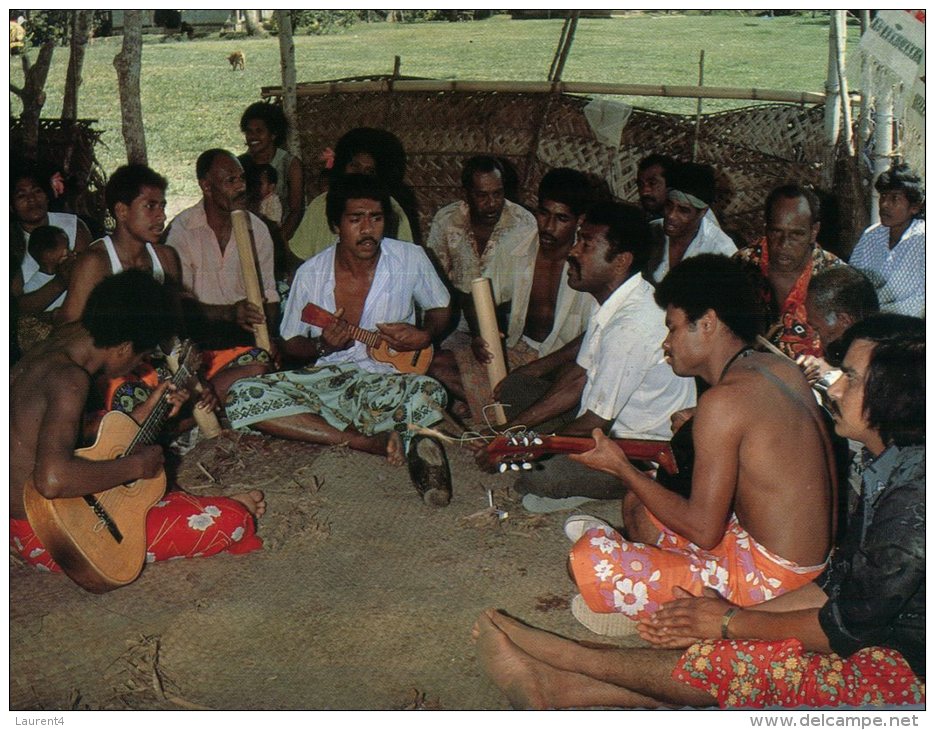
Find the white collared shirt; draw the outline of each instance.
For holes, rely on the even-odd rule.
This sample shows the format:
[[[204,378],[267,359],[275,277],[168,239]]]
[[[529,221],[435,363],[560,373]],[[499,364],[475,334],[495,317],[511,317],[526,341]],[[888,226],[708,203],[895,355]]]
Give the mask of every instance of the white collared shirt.
[[[425,310],[440,308],[449,305],[449,294],[423,249],[410,243],[384,238],[381,242],[381,255],[362,311],[359,327],[374,332],[378,323],[404,322],[415,324],[415,303]],[[300,336],[312,338],[321,335],[321,329],[301,321],[301,314],[306,304],[313,303],[330,312],[335,312],[335,260],[336,246],[332,245],[306,261],[298,268],[288,297],[280,331],[284,339]],[[366,345],[356,341],[352,347],[320,358],[316,361],[317,365],[350,362],[369,372],[388,373],[397,372],[392,365],[377,362],[368,356]]]
[[[579,417],[589,410],[601,418],[613,421],[610,435],[619,438],[671,439],[670,415],[675,411],[694,406],[696,401],[695,380],[675,375],[663,356],[662,345],[667,333],[664,313],[653,300],[653,287],[638,274],[628,278],[601,306],[595,301],[593,312],[577,358],[577,363],[587,371],[587,381],[582,395]]]
[[[705,253],[722,254],[731,257],[737,250],[736,245],[730,237],[722,231],[720,227],[711,221],[706,214],[702,219],[696,234],[683,255],[682,260]],[[662,236],[664,242],[663,247],[662,259],[653,273],[653,280],[658,284],[669,271],[669,237],[662,233],[663,219],[659,219],[649,224],[656,229],[654,233]]]
[[[536,260],[539,249],[538,236],[516,247],[509,256],[496,256],[490,268],[493,293],[496,303],[512,302],[506,342],[507,347],[515,347],[523,336],[534,277]],[[542,357],[559,349],[585,331],[595,301],[592,295],[572,289],[567,282],[568,265],[566,261],[562,270],[555,308],[553,326],[548,336],[534,347]]]
[[[904,232],[896,246],[889,249],[889,228],[878,223],[863,232],[850,257],[849,264],[866,274],[877,290],[881,311],[922,317],[925,304],[925,220],[915,218]]]

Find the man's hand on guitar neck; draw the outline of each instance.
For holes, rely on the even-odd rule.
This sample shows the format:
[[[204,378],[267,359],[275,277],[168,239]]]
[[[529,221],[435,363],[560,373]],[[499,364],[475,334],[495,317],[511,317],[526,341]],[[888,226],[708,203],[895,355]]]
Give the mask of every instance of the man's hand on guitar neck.
[[[626,456],[623,450],[616,445],[611,439],[607,437],[601,429],[596,428],[591,431],[591,436],[595,441],[595,448],[581,454],[570,454],[569,459],[581,463],[590,468],[610,474],[623,480],[627,474],[636,469]]]
[[[383,338],[392,349],[403,352],[421,350],[427,348],[431,343],[431,336],[428,332],[407,323],[398,322],[392,323],[376,324]]]
[[[190,391],[178,387],[168,381],[164,381],[159,384],[146,401],[135,408],[130,415],[138,424],[142,424],[162,397],[168,390],[167,400],[172,406],[167,418],[171,418],[178,414],[180,408],[190,397]]]

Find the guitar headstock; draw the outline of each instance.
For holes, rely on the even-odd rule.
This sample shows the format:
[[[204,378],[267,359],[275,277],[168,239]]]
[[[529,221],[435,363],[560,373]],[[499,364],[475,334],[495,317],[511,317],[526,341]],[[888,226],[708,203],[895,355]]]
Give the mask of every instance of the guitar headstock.
[[[202,362],[201,352],[193,342],[188,339],[180,341],[176,338],[173,342],[172,349],[168,356],[170,363],[170,369],[174,370],[173,381],[176,385],[185,386],[197,372]]]
[[[335,319],[334,315],[313,303],[309,303],[302,309],[301,321],[323,329],[329,326]]]
[[[537,457],[549,452],[545,442],[535,431],[526,430],[514,432],[496,437],[487,447],[487,451],[490,456],[499,460],[498,472],[503,473],[509,470],[518,471],[532,469],[531,461]]]

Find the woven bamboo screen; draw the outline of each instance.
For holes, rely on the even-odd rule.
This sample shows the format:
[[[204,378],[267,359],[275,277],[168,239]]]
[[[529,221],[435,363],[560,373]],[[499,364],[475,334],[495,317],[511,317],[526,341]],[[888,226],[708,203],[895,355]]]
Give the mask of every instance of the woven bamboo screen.
[[[458,91],[428,92],[398,91],[386,92],[343,92],[298,96],[299,137],[307,175],[309,199],[325,189],[320,154],[354,126],[382,127],[396,134],[408,154],[407,182],[415,191],[419,208],[419,224],[425,237],[434,212],[460,196],[460,169],[465,158],[480,153],[504,157],[514,165],[520,181],[520,202],[533,206],[540,177],[552,167],[567,166],[605,178],[619,198],[637,200],[635,179],[638,160],[652,152],[662,152],[681,159],[690,160],[695,133],[695,118],[634,108],[624,128],[618,149],[598,141],[583,112],[590,99],[573,95]],[[697,161],[713,165],[719,172],[720,199],[715,207],[724,227],[750,239],[762,233],[762,203],[771,187],[786,181],[819,184],[823,133],[823,107],[786,104],[769,104],[701,116]]]

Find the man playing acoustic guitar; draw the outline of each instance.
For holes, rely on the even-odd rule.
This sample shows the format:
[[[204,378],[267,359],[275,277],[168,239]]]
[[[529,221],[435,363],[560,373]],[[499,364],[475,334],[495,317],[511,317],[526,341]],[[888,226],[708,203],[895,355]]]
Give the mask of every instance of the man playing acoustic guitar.
[[[423,375],[399,373],[393,365],[372,358],[373,348],[360,341],[361,329],[373,332],[394,351],[408,354],[429,348],[449,320],[449,294],[421,247],[383,237],[384,223],[392,213],[388,190],[376,177],[348,175],[333,183],[325,203],[330,226],[339,236],[338,242],[305,262],[296,272],[281,324],[282,354],[307,366],[238,381],[231,389],[225,409],[234,428],[249,426],[274,436],[323,444],[347,444],[354,449],[386,456],[390,464],[402,465],[410,436],[409,423],[428,426],[441,421],[447,396],[440,383]],[[320,327],[302,315],[311,304],[335,315]],[[415,326],[417,304],[422,310],[422,328]]]
[[[112,377],[128,374],[156,345],[176,332],[166,289],[143,271],[128,271],[105,279],[91,293],[81,320],[63,326],[19,361],[11,372],[10,423],[10,526],[12,543],[24,560],[46,571],[60,569],[33,531],[25,516],[24,491],[31,488],[47,500],[98,494],[136,480],[153,478],[163,471],[163,449],[158,445],[140,445],[124,457],[93,461],[74,453],[81,438],[85,406],[93,378],[100,374]],[[255,519],[265,512],[263,492],[254,490],[232,497],[196,497],[174,490],[161,499],[146,515],[146,562],[222,552],[245,553],[263,546],[255,531]],[[173,416],[189,394],[164,382],[131,416],[141,424],[165,395],[172,405],[168,415]],[[97,440],[100,445],[108,436],[105,423]]]

